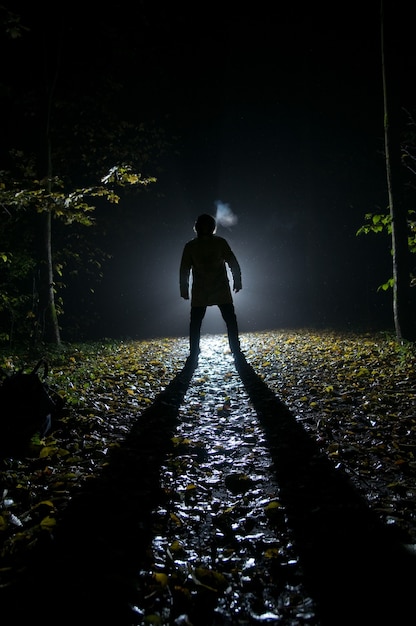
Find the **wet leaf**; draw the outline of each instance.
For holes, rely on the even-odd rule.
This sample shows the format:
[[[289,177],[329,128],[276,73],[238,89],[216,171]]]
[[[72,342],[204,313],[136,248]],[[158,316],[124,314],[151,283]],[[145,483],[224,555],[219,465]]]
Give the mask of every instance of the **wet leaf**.
[[[46,530],[50,530],[54,527],[56,526],[56,519],[50,516],[46,516],[41,520],[40,525],[42,529]]]
[[[202,585],[208,589],[216,592],[225,590],[227,588],[228,584],[227,580],[224,575],[218,572],[205,568],[200,567],[195,569],[192,573],[193,578],[196,583]]]
[[[169,580],[167,575],[163,573],[155,573],[154,572],[153,577],[157,584],[161,586],[162,587],[166,587],[168,583],[168,579]]]
[[[250,477],[244,474],[231,474],[225,477],[225,484],[228,489],[234,494],[243,493],[250,489],[253,483]]]

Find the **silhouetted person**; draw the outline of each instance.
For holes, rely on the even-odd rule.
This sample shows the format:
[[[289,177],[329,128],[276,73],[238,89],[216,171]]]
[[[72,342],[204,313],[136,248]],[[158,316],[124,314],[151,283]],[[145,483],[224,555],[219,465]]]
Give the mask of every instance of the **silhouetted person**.
[[[216,227],[216,221],[211,215],[203,214],[198,217],[194,225],[194,230],[197,236],[185,244],[180,265],[180,294],[184,299],[189,300],[189,278],[192,273],[192,287],[189,337],[190,343],[190,349],[189,362],[196,364],[200,350],[201,325],[208,306],[217,305],[220,310],[227,327],[228,338],[230,349],[234,356],[240,356],[240,346],[237,321],[229,282],[227,274],[227,264],[231,271],[233,279],[233,292],[242,290],[241,273],[240,266],[227,241],[223,238],[215,235]]]

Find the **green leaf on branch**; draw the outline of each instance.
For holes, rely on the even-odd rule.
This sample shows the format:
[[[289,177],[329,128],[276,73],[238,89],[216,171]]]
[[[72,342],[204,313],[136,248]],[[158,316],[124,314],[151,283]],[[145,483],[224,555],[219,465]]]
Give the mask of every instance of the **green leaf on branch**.
[[[394,284],[394,278],[389,278],[386,282],[378,287],[377,291],[381,291],[379,290],[386,291],[390,289],[393,288]]]

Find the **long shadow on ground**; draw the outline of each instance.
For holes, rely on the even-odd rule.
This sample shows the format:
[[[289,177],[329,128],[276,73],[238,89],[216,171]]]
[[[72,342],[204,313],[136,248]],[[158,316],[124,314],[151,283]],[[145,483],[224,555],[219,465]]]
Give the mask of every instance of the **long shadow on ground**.
[[[279,484],[281,500],[287,511],[289,525],[293,530],[298,552],[303,564],[307,584],[318,606],[319,616],[323,626],[377,625],[408,624],[414,609],[415,558],[405,549],[391,530],[383,525],[350,483],[346,475],[339,471],[319,449],[288,409],[267,386],[244,358],[236,363],[237,369],[265,431]]]
[[[172,444],[171,439],[177,427],[178,413],[194,371],[185,367],[175,377],[149,408],[142,413],[126,439],[110,457],[100,476],[83,486],[81,493],[74,497],[58,525],[58,530],[53,541],[34,550],[32,563],[13,588],[0,590],[0,603],[15,624],[32,623],[37,619],[54,624],[110,624],[116,626],[131,625],[140,621],[130,608],[134,601],[135,590],[134,583],[139,569],[150,565],[152,556],[147,553],[150,544],[151,516],[154,507],[164,501],[160,486],[160,466]]]

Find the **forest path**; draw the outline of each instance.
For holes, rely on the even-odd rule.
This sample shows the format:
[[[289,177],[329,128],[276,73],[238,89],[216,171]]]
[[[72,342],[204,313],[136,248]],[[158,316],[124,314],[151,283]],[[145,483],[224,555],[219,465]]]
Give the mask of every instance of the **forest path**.
[[[280,498],[272,461],[263,429],[223,337],[210,337],[202,341],[199,362],[179,411],[179,422],[175,436],[175,448],[162,466],[161,481],[166,493],[174,495],[168,507],[162,506],[158,512],[162,533],[155,542],[156,563],[165,571],[172,536],[181,544],[178,558],[170,557],[176,575],[182,585],[189,573],[189,567],[205,570],[205,575],[211,578],[210,585],[216,587],[216,576],[226,576],[227,590],[218,597],[201,594],[203,605],[193,609],[200,615],[195,624],[211,624],[214,616],[218,624],[272,623],[315,624],[313,602],[304,588],[301,569]],[[209,598],[211,604],[211,617],[206,604]]]
[[[126,440],[112,453],[100,476],[89,481],[80,494],[72,499],[54,539],[23,576],[6,601],[16,621],[47,617],[55,623],[180,626],[243,626],[262,623],[289,626],[350,626],[354,624],[406,624],[413,609],[414,558],[405,552],[387,528],[383,526],[345,476],[317,446],[285,404],[269,388],[244,358],[236,363],[227,351],[224,337],[205,337],[197,369],[183,368],[145,411],[138,415]]]

